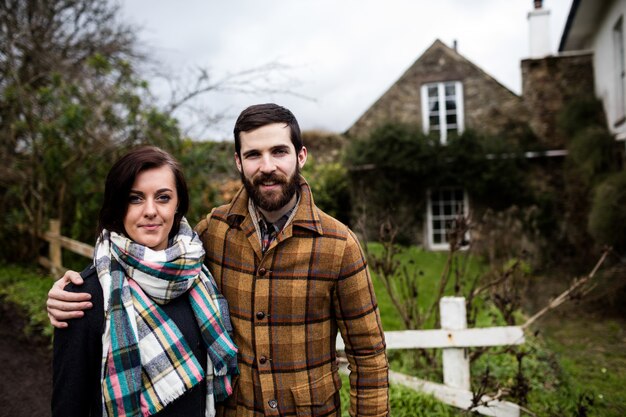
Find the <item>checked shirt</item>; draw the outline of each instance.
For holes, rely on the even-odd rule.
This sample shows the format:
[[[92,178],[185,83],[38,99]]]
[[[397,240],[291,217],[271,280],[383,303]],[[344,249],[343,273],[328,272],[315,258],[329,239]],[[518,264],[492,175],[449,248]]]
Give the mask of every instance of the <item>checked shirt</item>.
[[[367,416],[388,416],[388,369],[383,331],[372,285],[364,257],[356,237],[347,227],[318,209],[314,204],[308,184],[301,178],[300,200],[291,219],[263,253],[260,238],[249,210],[247,192],[242,188],[230,204],[216,208],[196,227],[206,250],[205,261],[222,293],[229,302],[235,342],[239,348],[238,358],[240,374],[235,383],[234,392],[218,409],[218,416],[341,416],[339,390],[341,385],[335,347],[337,331],[341,332],[350,366],[350,415]]]

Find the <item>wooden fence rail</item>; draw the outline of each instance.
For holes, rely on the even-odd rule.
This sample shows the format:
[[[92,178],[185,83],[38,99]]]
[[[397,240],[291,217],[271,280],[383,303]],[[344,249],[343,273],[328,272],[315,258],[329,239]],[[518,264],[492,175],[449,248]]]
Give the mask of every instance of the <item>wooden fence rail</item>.
[[[62,249],[66,249],[78,254],[89,258],[93,258],[94,248],[93,246],[77,241],[61,235],[60,230],[60,221],[52,218],[49,222],[49,230],[39,236],[49,243],[48,257],[39,256],[38,261],[41,265],[50,270],[53,275],[59,275],[63,273],[67,270],[62,263]]]
[[[471,409],[483,415],[502,417],[520,417],[520,409],[518,405],[484,395],[476,403],[470,385],[470,363],[467,351],[468,347],[515,345],[524,343],[525,339],[523,329],[518,326],[513,326],[467,329],[465,301],[464,297],[443,297],[440,301],[440,308],[442,329],[397,331],[385,331],[385,337],[388,350],[397,349],[414,349],[437,348],[443,349],[442,361],[443,367],[443,384],[428,381],[396,372],[390,371],[390,381],[432,395],[439,400],[455,407],[467,410]],[[342,339],[338,336],[337,349],[342,351],[345,345]]]

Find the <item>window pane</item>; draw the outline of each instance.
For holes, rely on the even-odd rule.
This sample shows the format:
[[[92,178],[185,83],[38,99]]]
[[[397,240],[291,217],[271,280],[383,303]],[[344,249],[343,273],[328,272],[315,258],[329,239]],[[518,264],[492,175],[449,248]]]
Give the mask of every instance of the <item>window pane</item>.
[[[439,117],[435,115],[436,116],[430,116],[429,119],[429,123],[431,128],[438,128],[439,126]]]
[[[463,189],[454,187],[455,188],[442,188],[430,191],[430,205],[432,212],[431,220],[429,226],[429,230],[432,244],[439,245],[448,243],[448,233],[454,228],[454,224],[458,216],[464,214],[464,193]]]
[[[458,81],[449,81],[447,82],[434,83],[424,85],[421,90],[422,94],[427,95],[422,109],[424,125],[428,125],[431,132],[439,131],[440,140],[443,141],[451,136],[446,135],[444,139],[444,132],[451,130],[461,130],[463,117],[462,112],[462,90]],[[440,120],[434,120],[432,116],[440,116]],[[425,118],[432,117],[428,120]]]

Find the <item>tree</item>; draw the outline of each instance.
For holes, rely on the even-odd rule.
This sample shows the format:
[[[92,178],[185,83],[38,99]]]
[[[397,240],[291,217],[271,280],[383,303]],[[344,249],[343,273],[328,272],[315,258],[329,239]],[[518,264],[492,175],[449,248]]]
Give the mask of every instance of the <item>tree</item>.
[[[126,146],[146,141],[172,149],[180,139],[175,119],[143,103],[147,85],[139,79],[132,65],[139,57],[134,51],[135,38],[131,27],[118,23],[118,7],[105,0],[4,0],[0,7],[0,156],[3,162],[0,167],[0,208],[6,220],[3,224],[0,237],[4,241],[15,237],[17,230],[30,231],[34,239],[12,247],[25,254],[32,254],[36,247],[35,233],[41,231],[49,217],[61,218],[67,232],[80,239],[93,241],[92,233],[102,179],[111,163]]]
[[[114,160],[130,146],[142,143],[157,145],[184,159],[190,156],[175,116],[188,105],[193,108],[199,97],[212,92],[279,92],[295,94],[276,86],[284,65],[269,64],[214,79],[204,68],[183,82],[172,77],[172,95],[167,102],[158,104],[136,69],[148,59],[139,53],[134,28],[120,22],[119,7],[110,0],[0,0],[0,168],[0,213],[4,220],[0,228],[0,242],[8,243],[2,257],[32,256],[38,245],[37,232],[41,232],[49,218],[60,218],[63,226],[62,233],[84,242],[93,242],[95,221],[100,203],[104,177]],[[31,237],[22,242],[15,241],[21,232]],[[205,203],[212,198],[202,194],[200,199]],[[195,186],[202,186],[204,181],[194,181]],[[210,118],[210,112],[204,109],[203,115]]]

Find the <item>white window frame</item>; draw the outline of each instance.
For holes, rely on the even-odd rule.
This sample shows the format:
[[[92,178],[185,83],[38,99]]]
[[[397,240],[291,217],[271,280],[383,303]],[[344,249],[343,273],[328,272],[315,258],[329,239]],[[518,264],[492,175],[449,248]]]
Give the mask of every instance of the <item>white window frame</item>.
[[[424,133],[427,134],[431,131],[430,120],[430,110],[428,89],[431,87],[437,87],[437,93],[438,109],[440,140],[442,144],[446,144],[448,140],[448,131],[449,129],[446,118],[447,114],[456,112],[456,129],[460,135],[463,132],[464,128],[463,84],[459,81],[446,81],[442,82],[423,84],[421,87],[422,122]],[[455,110],[450,110],[446,109],[446,100],[445,87],[449,85],[453,85],[455,89]]]
[[[613,42],[616,73],[615,77],[616,87],[615,89],[616,93],[615,106],[616,112],[616,118],[615,120],[618,125],[624,122],[626,117],[626,64],[624,48],[623,16],[620,16],[613,28]]]
[[[462,207],[463,215],[467,218],[469,214],[469,201],[467,193],[465,190],[459,187],[444,187],[440,188],[427,190],[427,207],[426,226],[427,242],[429,250],[449,250],[450,246],[447,240],[446,235],[448,228],[446,224],[435,230],[434,225],[435,221],[445,222],[446,223],[456,218],[457,214],[457,207],[452,207],[451,214],[447,215],[440,210],[440,214],[435,214],[433,211],[433,194],[448,191],[450,191],[453,196],[456,191],[461,191],[463,195],[462,200]],[[442,232],[443,242],[435,242],[434,235],[435,231]],[[468,243],[470,239],[469,230],[464,238]],[[452,198],[451,202],[457,201]]]

